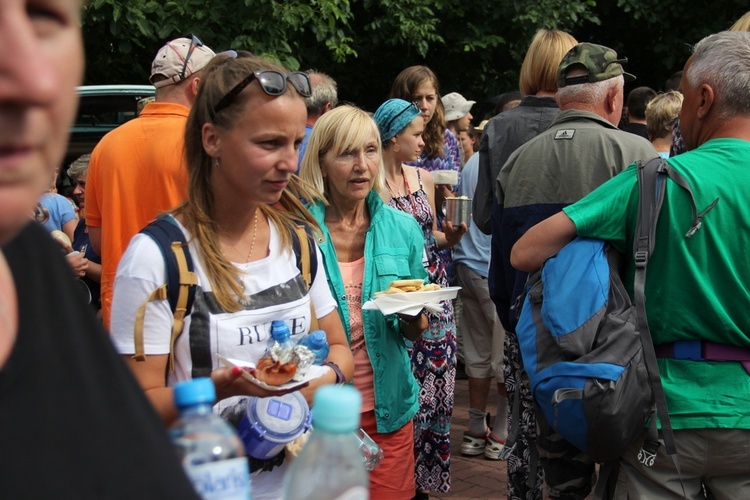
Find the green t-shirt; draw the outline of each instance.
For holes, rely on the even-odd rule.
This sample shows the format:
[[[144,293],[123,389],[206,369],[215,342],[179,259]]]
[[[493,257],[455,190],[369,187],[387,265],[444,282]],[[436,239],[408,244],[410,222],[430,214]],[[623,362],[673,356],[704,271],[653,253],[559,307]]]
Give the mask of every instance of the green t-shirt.
[[[734,139],[715,139],[690,152],[668,159],[669,164],[686,178],[692,189],[698,210],[702,210],[718,197],[720,202],[706,216],[700,229],[690,238],[684,238],[694,216],[687,192],[668,180],[665,200],[657,226],[655,250],[649,261],[646,281],[647,313],[650,328],[656,344],[682,340],[707,340],[719,343],[750,347],[750,197],[750,142]],[[660,359],[659,364],[673,427],[677,429],[696,428],[750,428],[750,376],[739,362],[719,362]],[[634,269],[632,261],[633,236],[638,202],[636,168],[632,166],[578,202],[563,209],[576,225],[578,235],[608,240],[620,251],[630,256],[626,282],[631,294]]]

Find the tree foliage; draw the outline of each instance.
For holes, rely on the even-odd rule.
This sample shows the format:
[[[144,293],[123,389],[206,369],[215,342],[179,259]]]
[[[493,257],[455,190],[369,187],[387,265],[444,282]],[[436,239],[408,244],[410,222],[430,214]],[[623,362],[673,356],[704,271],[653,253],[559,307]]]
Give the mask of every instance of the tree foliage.
[[[709,33],[727,28],[747,10],[746,0],[716,0],[709,4],[685,4],[676,0],[619,0],[612,2],[589,0],[498,0],[490,3],[484,0],[225,0],[221,2],[202,0],[91,0],[85,8],[83,22],[88,64],[86,83],[146,83],[153,55],[166,40],[193,32],[215,50],[244,49],[279,61],[293,69],[313,68],[329,73],[338,81],[340,97],[372,110],[386,98],[395,74],[411,64],[428,64],[438,75],[443,93],[457,91],[479,103],[496,94],[517,88],[518,71],[531,36],[541,27],[564,29],[582,41],[590,41],[610,46],[630,59],[629,70],[640,77],[636,84],[658,88],[671,73],[681,68],[689,53],[689,46]]]

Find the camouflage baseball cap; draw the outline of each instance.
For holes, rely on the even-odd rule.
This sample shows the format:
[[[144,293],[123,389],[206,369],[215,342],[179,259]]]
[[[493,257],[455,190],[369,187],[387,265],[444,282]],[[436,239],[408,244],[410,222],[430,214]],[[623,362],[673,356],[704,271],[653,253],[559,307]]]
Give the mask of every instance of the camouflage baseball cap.
[[[626,82],[635,80],[635,76],[624,71],[623,65],[627,64],[627,58],[618,59],[616,51],[604,46],[586,42],[580,43],[569,50],[559,65],[557,73],[557,82],[558,88],[584,83],[599,82],[622,75]],[[589,74],[572,77],[566,77],[569,71],[577,66],[581,66],[587,70]]]

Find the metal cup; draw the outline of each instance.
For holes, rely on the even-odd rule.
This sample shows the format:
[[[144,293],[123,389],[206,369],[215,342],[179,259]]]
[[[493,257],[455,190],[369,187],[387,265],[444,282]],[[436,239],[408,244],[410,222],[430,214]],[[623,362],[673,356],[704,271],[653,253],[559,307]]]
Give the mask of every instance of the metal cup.
[[[472,199],[465,196],[459,197],[447,197],[443,203],[442,209],[447,221],[451,221],[454,226],[458,226],[462,223],[465,223],[468,227],[471,222]]]

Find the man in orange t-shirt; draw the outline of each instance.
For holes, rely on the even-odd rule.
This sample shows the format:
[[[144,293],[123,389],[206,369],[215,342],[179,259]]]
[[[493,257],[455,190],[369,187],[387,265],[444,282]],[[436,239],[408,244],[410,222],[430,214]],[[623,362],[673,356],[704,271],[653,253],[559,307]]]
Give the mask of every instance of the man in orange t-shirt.
[[[216,54],[194,37],[173,39],[160,49],[153,62],[150,80],[156,89],[156,101],[146,105],[139,117],[126,123],[104,136],[92,153],[87,181],[86,219],[92,246],[102,259],[101,298],[104,323],[108,328],[111,308],[114,282],[118,264],[131,238],[160,213],[175,206],[185,199],[187,184],[187,173],[184,156],[184,131],[189,112],[196,95],[200,78],[200,72]]]

